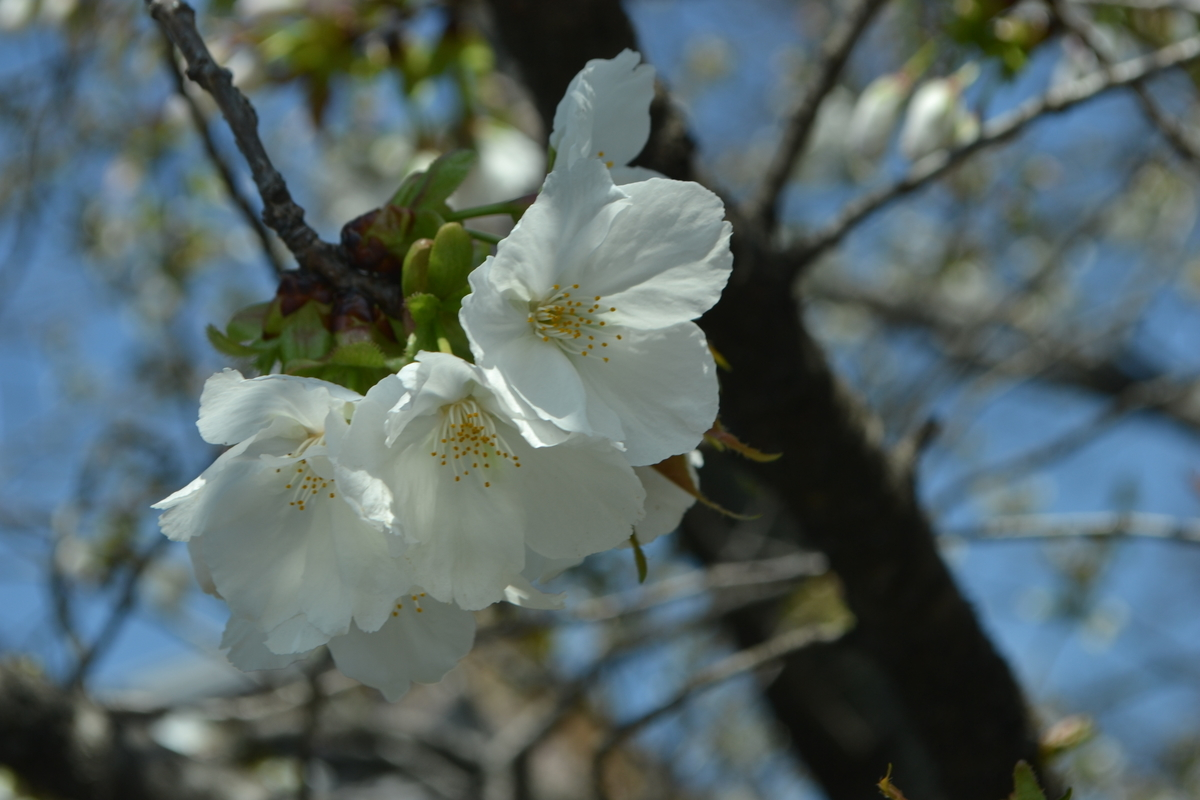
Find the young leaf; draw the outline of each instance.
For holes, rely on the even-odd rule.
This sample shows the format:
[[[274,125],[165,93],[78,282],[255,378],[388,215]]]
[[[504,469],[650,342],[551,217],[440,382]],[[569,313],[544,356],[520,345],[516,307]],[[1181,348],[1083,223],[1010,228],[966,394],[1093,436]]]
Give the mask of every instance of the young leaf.
[[[769,463],[780,458],[782,453],[769,454],[745,444],[725,428],[718,420],[704,436],[705,440],[719,451],[729,449],[748,459],[761,463]]]
[[[629,540],[633,550],[638,577],[639,584],[645,583],[648,572],[648,563],[646,557],[638,539],[636,533],[632,533]]]
[[[759,515],[743,515],[728,510],[704,496],[696,486],[688,469],[686,455],[675,455],[651,467],[657,471],[704,505],[727,517],[743,520],[757,519]]]
[[[254,357],[259,355],[259,351],[255,349],[240,343],[222,333],[214,325],[208,325],[206,331],[209,341],[216,350],[224,354],[236,357]]]
[[[906,800],[905,796],[901,790],[891,780],[893,766],[889,763],[886,775],[879,781],[877,785],[881,794],[889,800]]]
[[[318,302],[310,301],[293,314],[285,318],[283,330],[280,335],[280,343],[285,371],[291,361],[298,360],[320,360],[327,354],[332,344],[332,335],[322,320]]]
[[[1009,800],[1046,800],[1045,794],[1039,785],[1033,770],[1028,763],[1022,760],[1017,763],[1014,769],[1014,791],[1010,796]]]
[[[226,328],[226,332],[231,339],[240,342],[252,341],[261,337],[264,331],[264,326],[272,304],[268,301],[243,308],[235,313]]]
[[[426,171],[422,185],[411,203],[418,208],[435,209],[443,204],[465,179],[477,159],[477,153],[469,150],[456,150],[441,156],[430,165]]]

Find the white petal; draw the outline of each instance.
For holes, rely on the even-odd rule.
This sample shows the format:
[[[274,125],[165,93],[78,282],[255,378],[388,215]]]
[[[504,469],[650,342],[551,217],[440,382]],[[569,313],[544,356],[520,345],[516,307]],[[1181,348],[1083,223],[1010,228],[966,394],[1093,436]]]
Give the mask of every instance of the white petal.
[[[645,492],[621,453],[604,440],[578,436],[558,446],[535,449],[523,441],[510,443],[514,453],[519,454],[522,465],[519,477],[496,483],[502,488],[520,492],[519,502],[526,515],[524,538],[530,547],[546,557],[557,559],[579,558],[617,546],[629,538],[633,524],[641,518]]]
[[[634,468],[646,491],[645,516],[635,527],[640,545],[649,544],[660,536],[675,531],[678,527],[685,512],[696,502],[696,498],[692,496],[651,466]],[[698,477],[694,468],[689,463],[688,470],[694,482],[698,488]]]
[[[569,269],[572,265],[586,261],[606,240],[615,217],[630,204],[626,194],[614,185],[608,170],[599,161],[588,159],[567,170],[556,170],[548,176],[541,193],[509,235],[498,244],[496,254],[472,273],[469,279],[474,294],[494,293],[496,297],[514,305],[517,321],[526,322],[529,312],[528,301],[547,297],[556,283],[569,284],[573,282]],[[470,305],[480,299],[469,296],[463,300],[463,326],[471,315]]]
[[[250,438],[264,429],[275,419],[281,417],[293,420],[312,431],[323,430],[325,417],[331,409],[358,400],[358,394],[337,385],[316,379],[284,375],[267,375],[247,380],[237,371],[228,369],[209,377],[202,394],[198,426],[203,439],[213,444],[234,444]]]
[[[289,505],[297,490],[284,488],[284,475],[270,468],[224,493],[236,501],[212,513],[209,529],[201,539],[200,551],[216,586],[236,614],[253,619],[267,632],[300,614],[326,635],[345,633],[353,616],[364,629],[375,629],[384,622],[390,602],[411,583],[402,563],[388,556],[387,534],[360,519],[343,499],[318,496],[308,501],[304,511]],[[319,473],[332,477],[332,467],[318,465]]]
[[[497,342],[491,351],[483,351],[487,361],[481,360],[490,382],[507,386],[516,403],[529,407],[539,417],[566,431],[594,432],[589,426],[586,388],[570,356],[563,352],[556,344],[543,342],[524,331],[520,338]],[[531,429],[529,433],[537,445],[549,445],[562,438],[538,435],[541,431]]]
[[[429,594],[444,602],[452,602],[466,609],[481,609],[503,598],[504,587],[511,583],[523,567],[525,514],[520,506],[521,496],[512,491],[508,474],[487,489],[476,479],[454,481],[453,467],[443,466],[430,455],[434,432],[417,437],[411,429],[394,444],[390,475],[386,479],[395,494],[395,512],[408,543],[407,557],[417,578]],[[511,430],[512,439],[520,440],[519,434]]]
[[[612,59],[591,59],[573,80],[556,111],[550,143],[561,156],[599,157],[618,166],[626,165],[640,153],[649,137],[650,127],[649,108],[654,95],[654,68],[640,63],[640,55],[627,49]]]
[[[252,510],[255,504],[254,496],[236,492],[227,495],[227,489],[238,486],[260,472],[262,467],[254,461],[243,457],[245,450],[251,442],[247,441],[233,448],[220,456],[199,476],[185,487],[151,507],[165,510],[158,520],[160,528],[167,537],[176,541],[188,541],[193,537],[202,535],[209,527],[214,513],[228,513],[232,504]]]
[[[313,626],[303,614],[299,614],[271,629],[262,642],[270,653],[283,655],[306,652],[327,643],[332,636]]]
[[[413,681],[427,683],[436,682],[469,652],[473,643],[475,624],[473,615],[454,606],[423,598],[420,605],[422,611],[417,613],[415,604],[408,603],[378,631],[365,633],[355,627],[348,634],[331,639],[329,647],[339,669],[345,674],[381,691],[389,701],[396,701],[405,694]]]
[[[728,279],[733,262],[729,244],[731,225],[724,221],[724,205],[716,195],[695,183],[656,179],[623,186],[631,204],[615,217],[602,246],[596,250],[584,273],[575,279],[586,294],[603,296],[603,303],[618,309],[605,317],[612,324],[647,329],[661,328],[697,318],[716,303]]]
[[[399,435],[389,447],[378,434],[379,416],[394,397],[376,386],[359,405],[339,453],[340,468],[384,483],[392,494],[392,529],[404,537],[404,554],[415,578],[433,598],[475,610],[505,598],[505,587],[519,584],[527,544],[551,558],[578,558],[625,541],[640,514],[644,491],[621,453],[610,441],[576,436],[555,447],[536,448],[525,441],[482,370],[446,354],[421,354],[417,363],[405,368],[402,380],[415,391],[386,413],[402,422]],[[494,446],[505,455],[472,454],[464,460],[473,444],[458,454],[454,435],[442,427],[447,404],[471,402],[498,438]],[[421,395],[428,389],[436,394],[437,403],[428,403]]]
[[[553,579],[566,570],[579,565],[583,561],[582,557],[555,559],[548,558],[527,547],[525,559],[525,566],[522,571],[522,575],[529,580],[544,583]]]
[[[264,632],[251,621],[237,616],[231,616],[227,623],[220,645],[222,649],[228,649],[228,659],[234,666],[243,671],[251,671],[283,668],[307,656],[311,651],[279,655],[271,652],[264,644]]]
[[[198,550],[198,540],[189,540],[187,545],[195,577],[200,588],[207,594],[220,598],[220,594],[217,590],[207,566]]]
[[[716,418],[719,401],[715,365],[703,334],[694,323],[684,323],[661,331],[626,331],[619,347],[610,348],[612,355],[607,363],[597,359],[578,358],[575,363],[588,391],[588,410],[603,408],[616,414],[623,429],[618,439],[625,443],[628,462],[635,466],[649,465],[694,449]]]
[[[356,443],[351,434],[352,429],[376,445],[384,441],[388,411],[405,391],[394,375],[383,379],[367,393],[371,400],[358,403],[352,425],[329,426],[326,434],[336,482],[344,499],[362,519],[381,529],[391,530],[397,522],[392,511],[394,497],[386,483],[362,469]]]
[[[559,610],[564,608],[565,593],[558,593],[554,594],[544,593],[537,589],[523,576],[517,576],[519,579],[505,589],[505,600],[510,603],[521,607],[542,610]]]
[[[611,176],[615,185],[622,186],[647,180],[651,178],[667,178],[663,174],[654,170],[642,167],[622,166],[613,166],[610,171]]]

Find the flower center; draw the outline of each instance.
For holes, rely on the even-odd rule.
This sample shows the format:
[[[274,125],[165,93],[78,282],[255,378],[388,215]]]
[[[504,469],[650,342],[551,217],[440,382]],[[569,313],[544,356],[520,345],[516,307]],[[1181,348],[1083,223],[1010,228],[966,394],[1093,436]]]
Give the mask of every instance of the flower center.
[[[284,488],[291,490],[292,494],[288,506],[304,512],[313,501],[323,499],[332,499],[336,497],[333,477],[323,477],[316,473],[308,459],[300,459],[290,471]],[[282,468],[275,471],[282,472]]]
[[[615,334],[600,317],[617,310],[615,306],[605,306],[600,295],[579,298],[573,296],[573,292],[578,293],[579,285],[575,284],[565,291],[560,285],[553,285],[551,296],[544,300],[530,302],[531,311],[528,320],[536,335],[546,342],[555,341],[564,352],[581,356],[598,355],[606,364],[609,360],[610,345],[622,339],[621,334]]]
[[[481,408],[472,396],[441,407],[441,424],[435,430],[435,444],[430,456],[439,460],[439,465],[452,467],[455,482],[461,482],[463,478],[474,475],[484,488],[490,488],[496,474],[493,468],[509,461],[518,469],[521,465],[518,456],[510,452],[508,445],[496,431],[492,416]]]
[[[426,592],[418,592],[420,593],[410,594],[411,603],[416,613],[423,613],[424,610],[421,605],[422,599],[426,597]],[[398,617],[405,606],[402,598],[395,603],[391,616]]]
[[[289,467],[277,468],[275,473],[280,473],[286,482],[284,488],[291,491],[289,507],[301,511],[306,511],[313,501],[324,499],[334,499],[336,495],[333,477],[323,477],[316,472],[308,458],[301,458]],[[295,452],[286,454],[290,457],[302,456],[312,445],[324,445],[324,433],[312,435],[299,446]]]

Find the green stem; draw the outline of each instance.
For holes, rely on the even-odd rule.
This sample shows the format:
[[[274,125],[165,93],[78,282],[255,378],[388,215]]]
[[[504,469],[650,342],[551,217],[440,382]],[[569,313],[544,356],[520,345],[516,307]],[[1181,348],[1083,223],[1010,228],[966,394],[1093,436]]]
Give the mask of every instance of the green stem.
[[[441,353],[453,354],[453,350],[444,327],[441,322],[435,320],[434,325],[434,331],[438,349]]]
[[[494,245],[499,243],[503,237],[477,230],[467,228],[466,231],[470,236],[478,240]]]
[[[517,217],[528,207],[528,203],[520,203],[516,201],[506,201],[480,206],[452,211],[442,216],[447,222],[464,220],[479,217],[495,215],[507,215]]]

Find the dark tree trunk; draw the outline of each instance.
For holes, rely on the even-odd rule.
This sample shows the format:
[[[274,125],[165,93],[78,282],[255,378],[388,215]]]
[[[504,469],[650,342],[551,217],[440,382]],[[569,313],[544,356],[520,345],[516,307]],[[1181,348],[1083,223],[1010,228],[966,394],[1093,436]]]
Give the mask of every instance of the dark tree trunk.
[[[785,453],[780,461],[749,468],[783,503],[806,543],[825,552],[844,587],[846,601],[858,623],[846,640],[792,656],[767,690],[767,697],[798,753],[832,798],[868,798],[890,762],[895,765],[895,781],[915,800],[998,800],[1012,791],[1012,769],[1019,759],[1038,764],[1036,737],[1022,694],[1008,667],[987,638],[937,552],[933,528],[912,494],[912,463],[893,460],[878,439],[871,416],[835,377],[821,348],[810,336],[775,255],[738,233],[735,219],[735,273],[720,303],[701,321],[715,347],[735,366],[722,382],[722,415],[726,425],[755,447]],[[613,56],[624,47],[637,48],[633,31],[617,0],[489,0],[500,42],[530,88],[549,130],[555,106],[570,80],[589,58]],[[661,96],[654,108],[654,135],[639,163],[680,179],[691,178],[691,145],[677,115]],[[701,558],[719,560],[721,523],[700,510],[690,516],[688,542]],[[770,634],[770,610],[758,609],[732,615],[733,632],[742,646],[757,643]]]

